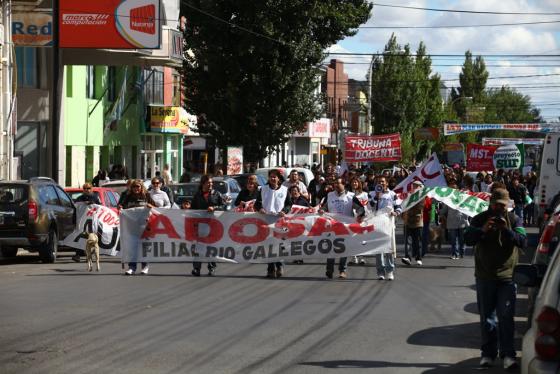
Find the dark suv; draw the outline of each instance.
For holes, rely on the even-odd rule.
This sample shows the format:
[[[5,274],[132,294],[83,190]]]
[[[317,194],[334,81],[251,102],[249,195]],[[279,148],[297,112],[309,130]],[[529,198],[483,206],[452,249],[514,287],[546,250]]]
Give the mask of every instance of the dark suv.
[[[38,252],[42,261],[50,264],[56,260],[59,239],[63,239],[74,230],[76,219],[76,209],[71,199],[55,181],[49,178],[41,177],[36,177],[25,181],[0,181],[0,250],[5,257],[12,257],[17,255],[18,248],[24,248],[32,252]]]

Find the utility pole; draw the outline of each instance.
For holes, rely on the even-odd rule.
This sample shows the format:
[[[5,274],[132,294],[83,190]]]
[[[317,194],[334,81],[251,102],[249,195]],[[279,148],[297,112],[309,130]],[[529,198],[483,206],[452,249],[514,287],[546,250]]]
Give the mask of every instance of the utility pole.
[[[60,157],[59,146],[60,120],[60,111],[61,107],[59,106],[61,86],[60,77],[60,60],[59,37],[59,0],[53,0],[52,4],[53,14],[53,21],[52,25],[53,37],[52,53],[53,51],[52,66],[52,92],[50,105],[51,129],[50,133],[51,137],[51,177],[56,181],[63,184],[63,181],[59,181],[59,169],[58,171]]]
[[[0,178],[8,179],[13,179],[13,136],[12,119],[14,106],[14,102],[12,96],[13,68],[13,63],[12,54],[13,46],[11,38],[11,0],[4,0],[2,3],[2,15],[3,35],[2,46],[1,63],[0,61],[1,70],[0,83],[1,91],[0,118],[1,123],[0,128]]]

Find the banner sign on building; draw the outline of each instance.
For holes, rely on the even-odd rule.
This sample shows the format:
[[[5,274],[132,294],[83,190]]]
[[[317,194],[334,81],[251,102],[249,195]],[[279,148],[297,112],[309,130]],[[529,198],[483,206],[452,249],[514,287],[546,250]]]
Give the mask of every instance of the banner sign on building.
[[[435,140],[439,139],[440,133],[439,129],[437,128],[433,128],[429,127],[427,128],[419,128],[415,130],[414,135],[415,140]]]
[[[326,139],[330,138],[331,132],[331,119],[327,118],[321,118],[311,122],[306,123],[306,127],[304,131],[300,132],[295,132],[293,137],[325,138]]]
[[[488,209],[489,203],[486,201],[477,197],[453,188],[445,187],[424,187],[411,194],[402,202],[401,206],[403,213],[422,201],[426,196],[441,202],[449,207],[458,211],[470,217],[472,217]]]
[[[174,133],[187,134],[189,127],[189,115],[184,108],[172,106],[149,106],[149,124],[151,132]]]
[[[243,174],[243,147],[240,146],[236,147],[229,146],[227,149],[227,175]]]
[[[449,135],[459,134],[469,132],[477,131],[500,130],[507,130],[533,132],[546,133],[550,132],[560,131],[560,123],[530,123],[508,124],[454,124],[444,123],[444,135],[448,136]]]
[[[525,152],[523,143],[516,145],[510,145],[502,146],[496,149],[494,153],[493,158],[494,168],[497,169],[511,170],[520,169],[524,166],[524,160]]]
[[[15,12],[12,15],[12,42],[17,46],[43,47],[52,45],[52,13],[30,11],[25,13]]]
[[[400,134],[386,134],[388,135],[370,136],[347,135],[345,138],[345,145],[344,160],[347,162],[378,162],[397,161],[401,160],[401,143]]]
[[[482,145],[496,145],[500,146],[501,145],[520,144],[536,146],[542,146],[544,143],[544,138],[502,138],[482,137]]]
[[[88,238],[81,235],[85,232],[90,233],[97,233],[99,238],[98,244],[100,248],[100,254],[115,256],[118,254],[117,247],[120,236],[120,218],[117,212],[107,207],[95,204],[77,203],[76,205],[77,209],[76,213],[77,221],[76,229],[62,241],[61,245],[84,250]]]
[[[392,253],[393,222],[388,213],[368,216],[359,224],[354,218],[335,214],[308,214],[280,216],[255,213],[213,212],[153,208],[153,209],[136,208],[121,211],[121,256],[123,262],[157,262],[220,261],[236,263],[263,263],[306,258],[321,259],[353,256],[364,252],[379,253]]]
[[[60,0],[60,14],[59,18],[60,32],[60,47],[64,48],[129,49],[159,49],[161,43],[160,0],[98,0],[94,1],[74,0]]]
[[[490,171],[494,170],[493,155],[497,148],[496,146],[488,146],[471,143],[467,145],[467,170],[472,171]]]
[[[427,160],[405,179],[398,184],[393,191],[399,196],[399,198],[404,200],[414,188],[413,183],[415,181],[421,181],[426,187],[440,187],[438,186],[446,187],[447,183],[443,173],[441,165],[435,153],[433,153],[428,160]]]

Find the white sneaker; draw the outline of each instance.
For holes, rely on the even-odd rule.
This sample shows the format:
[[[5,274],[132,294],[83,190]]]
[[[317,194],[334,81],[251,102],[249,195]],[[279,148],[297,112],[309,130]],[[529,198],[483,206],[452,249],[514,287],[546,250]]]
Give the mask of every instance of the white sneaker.
[[[385,280],[385,276],[383,275],[379,275],[377,279],[380,280]]]
[[[416,263],[418,266],[422,266],[422,261],[421,260],[417,260]]]
[[[143,275],[147,275],[149,271],[149,266],[144,267],[141,271],[142,276]]]
[[[482,367],[487,368],[492,366],[494,361],[492,358],[488,357],[482,357],[480,363],[480,367]]]
[[[506,356],[503,360],[503,368],[506,370],[510,370],[516,368],[517,368],[518,364],[515,358],[513,357]]]
[[[129,269],[125,272],[125,275],[132,276],[130,275],[134,275],[135,272],[133,271],[135,270]]]
[[[387,274],[387,280],[391,281],[395,279],[394,276],[394,272],[390,272],[388,273]]]
[[[359,265],[365,265],[366,264],[366,260],[363,258],[361,258],[359,263],[361,264]]]
[[[358,260],[357,256],[353,256],[348,263],[350,265],[358,264]]]

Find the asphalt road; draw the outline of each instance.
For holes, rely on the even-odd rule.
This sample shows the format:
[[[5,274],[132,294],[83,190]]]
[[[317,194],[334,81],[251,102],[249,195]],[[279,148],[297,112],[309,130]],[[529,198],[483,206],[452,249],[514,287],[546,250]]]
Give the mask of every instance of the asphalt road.
[[[152,264],[149,276],[124,277],[117,259],[103,258],[101,273],[87,273],[85,263],[72,263],[69,252],[62,255],[56,264],[40,264],[35,256],[20,254],[16,260],[0,260],[0,373],[326,373],[471,373],[479,370],[479,334],[474,287],[474,261],[470,255],[461,260],[450,260],[445,245],[444,252],[427,255],[423,267],[398,265],[395,281],[377,281],[374,265],[350,267],[348,280],[325,280],[323,263],[289,264],[284,278],[273,280],[263,278],[267,265],[243,265],[219,264],[217,277],[191,277],[191,264]],[[524,313],[525,295],[519,294],[516,345],[519,350],[525,325]],[[499,367],[484,371],[488,373],[503,372]]]

